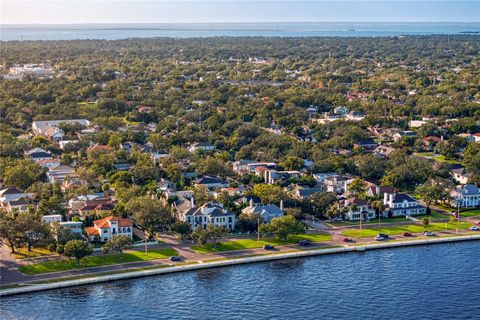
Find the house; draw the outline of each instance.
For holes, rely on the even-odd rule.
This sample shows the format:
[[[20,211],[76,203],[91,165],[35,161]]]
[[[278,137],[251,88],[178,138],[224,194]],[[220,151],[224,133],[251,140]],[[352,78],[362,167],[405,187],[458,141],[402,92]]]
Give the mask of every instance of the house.
[[[296,188],[292,193],[292,195],[295,199],[302,200],[309,198],[311,196],[316,193],[322,192],[325,190],[322,188],[308,188],[298,187],[300,188]]]
[[[44,150],[40,150],[38,151],[28,152],[26,155],[33,161],[46,160],[50,160],[54,158],[53,155],[48,152]]]
[[[344,106],[338,106],[339,107],[335,107],[333,110],[335,114],[346,115],[351,111],[346,107]]]
[[[399,190],[392,186],[381,186],[374,185],[367,187],[367,189],[366,193],[369,197],[373,197],[382,196],[386,193],[388,194],[392,194],[398,191]]]
[[[192,227],[192,231],[198,228],[206,228],[207,224],[212,224],[216,226],[222,226],[231,230],[235,229],[236,217],[235,213],[227,211],[222,204],[211,201],[199,207],[195,207],[193,196],[190,201],[186,201],[185,204],[191,204],[188,206],[182,206],[177,212],[177,218],[182,221],[189,223]]]
[[[0,208],[4,209],[8,212],[15,210],[22,211],[26,211],[31,204],[32,206],[31,194],[26,193],[16,188],[12,187],[8,187],[0,190]]]
[[[83,222],[79,221],[67,221],[63,222],[59,222],[59,225],[69,230],[73,233],[78,234],[82,234],[83,232]]]
[[[385,158],[389,158],[396,149],[395,148],[382,145],[380,145],[374,150],[374,154],[380,157]]]
[[[84,228],[86,232],[90,241],[97,241],[106,242],[114,236],[120,235],[124,235],[132,239],[133,237],[133,225],[132,220],[113,216],[110,216],[105,218],[98,220],[93,221],[93,226]]]
[[[360,220],[365,221],[375,218],[376,213],[374,208],[365,200],[361,199],[357,197],[353,197],[345,200],[343,204],[347,211],[343,214],[343,218],[347,220],[354,221]]]
[[[475,142],[480,143],[480,133],[477,133],[473,134],[473,135]]]
[[[301,174],[300,172],[295,170],[287,171],[281,171],[273,170],[265,169],[267,170],[263,170],[263,175],[261,175],[261,176],[267,184],[274,184],[278,181],[282,180],[295,179],[299,178]]]
[[[347,114],[346,119],[352,121],[360,121],[364,119],[365,119],[366,115],[361,112],[355,111],[351,111],[351,112]]]
[[[480,207],[480,189],[476,185],[470,184],[465,184],[467,185],[460,186],[456,189],[452,191],[451,196],[452,197],[451,204],[452,207],[467,208],[471,208]]]
[[[335,193],[340,194],[344,193],[347,189],[348,179],[344,177],[336,175],[336,176],[327,177],[324,181],[324,185],[327,192],[331,192]]]
[[[384,193],[384,198],[383,203],[386,208],[384,212],[388,217],[405,216],[424,214],[426,214],[426,208],[418,204],[416,200],[408,195],[401,193],[394,193],[392,194]]]
[[[33,121],[32,125],[32,129],[35,135],[41,135],[46,137],[55,142],[62,141],[64,137],[64,133],[59,127],[62,123],[66,123],[71,125],[76,124],[84,127],[88,127],[90,123],[87,119],[72,119],[70,120],[55,120],[37,121]]]
[[[460,137],[465,139],[468,143],[475,142],[476,140],[474,135],[469,133],[462,133],[458,135]]]
[[[280,207],[271,204],[263,205],[261,204],[257,205],[252,201],[254,200],[250,200],[249,206],[243,209],[241,213],[250,214],[258,214],[262,217],[263,221],[268,223],[269,222],[274,218],[280,217],[284,215],[283,205],[283,201],[280,202]]]
[[[47,177],[50,183],[60,183],[64,181],[67,177],[71,177],[75,175],[75,169],[69,166],[56,166],[58,167],[49,168],[48,172],[47,173]]]
[[[429,151],[433,151],[436,145],[443,140],[443,136],[442,138],[434,136],[427,136],[422,140],[423,142],[424,148]]]
[[[236,200],[235,203],[239,206],[241,206],[245,204],[250,204],[250,202],[251,202],[256,205],[261,204],[261,200],[258,197],[250,195],[246,195]]]
[[[465,167],[459,164],[454,164],[449,166],[450,173],[453,179],[457,182],[461,184],[467,184],[469,180],[472,175],[471,173],[467,171]]]
[[[42,222],[49,224],[57,222],[61,222],[63,218],[62,219],[62,215],[58,215],[60,214],[56,215],[45,215],[41,217]]]
[[[360,149],[366,151],[372,151],[376,149],[378,145],[376,142],[371,139],[367,139],[365,140],[361,140],[355,143],[353,146],[356,149]]]
[[[114,149],[111,147],[107,145],[93,144],[95,145],[91,145],[87,150],[88,153],[108,153],[113,152]]]
[[[228,182],[219,178],[209,176],[205,176],[198,179],[193,183],[196,187],[200,186],[204,186],[208,188],[209,190],[213,190],[219,188],[227,187],[229,185]]]
[[[416,138],[417,135],[416,132],[412,131],[402,131],[395,133],[393,136],[394,141],[396,142],[400,141],[400,140],[405,138],[406,139],[411,139]]]
[[[36,164],[43,168],[48,169],[57,167],[61,165],[61,161],[59,159],[55,158],[54,159],[50,159],[38,160],[35,161]]]
[[[191,145],[188,149],[189,152],[193,153],[199,151],[209,152],[215,150],[215,146],[207,142],[199,142]]]
[[[263,167],[269,169],[275,169],[277,165],[276,163],[270,162],[261,162],[253,160],[241,160],[233,162],[232,167],[233,165],[233,171],[238,174],[243,174],[254,173],[256,168],[259,167]]]

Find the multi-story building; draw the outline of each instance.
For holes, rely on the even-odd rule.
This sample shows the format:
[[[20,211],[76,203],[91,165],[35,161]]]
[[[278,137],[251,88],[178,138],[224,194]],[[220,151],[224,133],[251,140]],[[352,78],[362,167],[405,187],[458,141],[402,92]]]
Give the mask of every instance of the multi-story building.
[[[467,185],[460,186],[456,189],[452,191],[451,196],[452,196],[451,205],[452,207],[467,208],[471,208],[480,207],[480,188],[472,184],[465,184]]]
[[[85,228],[85,232],[86,232],[90,241],[98,241],[105,242],[115,236],[124,235],[130,238],[133,238],[133,224],[131,220],[113,216],[110,216],[105,218],[98,220],[93,221],[93,226]]]

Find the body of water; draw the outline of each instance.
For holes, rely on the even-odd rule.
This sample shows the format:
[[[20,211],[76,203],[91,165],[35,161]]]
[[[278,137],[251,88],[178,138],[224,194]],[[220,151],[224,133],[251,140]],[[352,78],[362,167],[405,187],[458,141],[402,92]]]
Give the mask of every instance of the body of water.
[[[199,24],[189,23],[182,24],[93,24],[71,25],[0,25],[0,40],[62,40],[85,39],[104,39],[111,40],[137,37],[141,38],[158,37],[188,38],[193,37],[236,36],[264,36],[297,37],[335,36],[340,37],[383,37],[405,35],[456,34],[471,34],[480,32],[480,23],[234,23],[230,24],[222,23]]]
[[[229,267],[142,278],[96,285],[63,289],[2,298],[0,302],[0,311],[2,320],[17,319],[97,319],[256,319],[313,319],[409,319],[478,319],[480,314],[480,242],[461,243],[414,247],[349,254],[332,255]]]

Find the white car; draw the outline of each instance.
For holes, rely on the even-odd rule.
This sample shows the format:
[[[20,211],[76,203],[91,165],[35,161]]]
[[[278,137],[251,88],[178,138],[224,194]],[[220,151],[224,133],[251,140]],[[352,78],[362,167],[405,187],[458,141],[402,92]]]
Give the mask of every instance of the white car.
[[[423,234],[426,236],[435,236],[435,233],[429,231],[425,231]]]
[[[476,226],[471,226],[469,229],[472,231],[480,231],[480,227]]]
[[[388,238],[386,238],[382,236],[377,235],[375,238],[375,240],[379,241],[383,241],[387,239]]]

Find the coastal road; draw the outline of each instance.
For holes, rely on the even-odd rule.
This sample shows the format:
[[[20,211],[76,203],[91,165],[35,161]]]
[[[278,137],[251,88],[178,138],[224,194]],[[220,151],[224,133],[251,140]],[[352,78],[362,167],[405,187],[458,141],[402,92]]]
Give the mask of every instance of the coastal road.
[[[2,247],[2,254],[1,269],[2,273],[1,284],[2,286],[14,284],[19,284],[71,277],[86,276],[90,275],[94,276],[99,274],[139,268],[153,267],[163,265],[175,265],[166,259],[160,259],[148,261],[143,261],[96,267],[77,269],[29,276],[21,273],[16,268],[25,262],[19,261],[15,261],[11,256],[7,248]],[[168,238],[163,238],[166,243],[158,246],[157,248],[166,247],[172,247],[177,250],[179,254],[185,262],[204,262],[210,260],[250,256],[255,255],[272,253],[272,251],[267,251],[262,248],[240,250],[211,253],[199,253],[192,250],[191,243],[181,242],[173,238]],[[341,229],[337,229],[330,233],[334,239],[328,242],[314,243],[309,247],[300,247],[294,244],[276,247],[274,252],[287,252],[291,251],[334,246],[345,246],[350,244],[343,242],[344,237],[341,233]],[[376,243],[371,237],[363,238],[354,239],[353,245],[363,244]],[[455,235],[455,230],[437,232],[438,236]],[[412,239],[418,239],[427,238],[421,233],[413,235]],[[400,235],[398,236],[392,236],[390,240],[406,239]],[[467,230],[462,230],[459,234],[472,234]],[[149,249],[154,249],[154,246]]]

